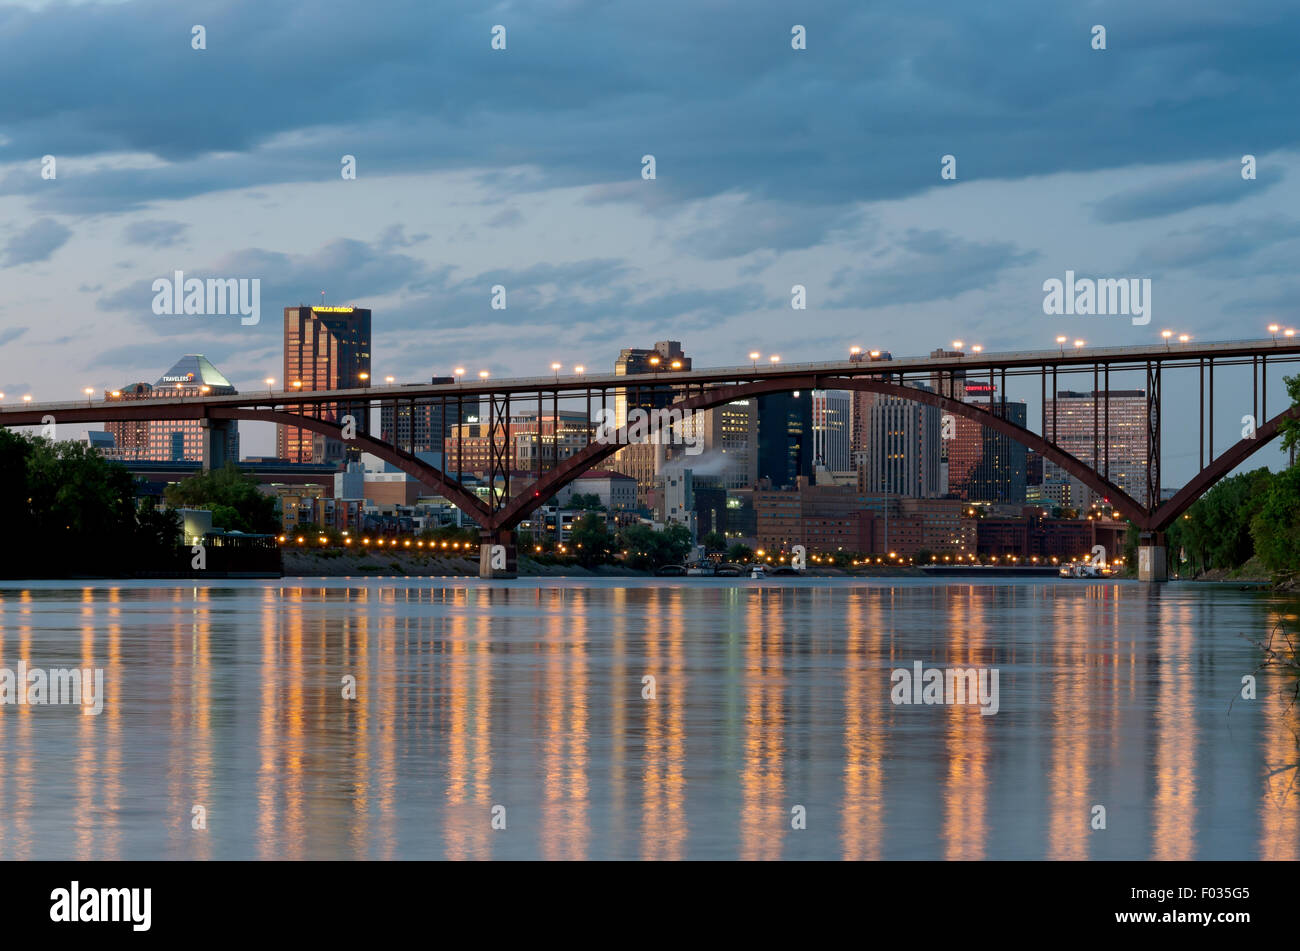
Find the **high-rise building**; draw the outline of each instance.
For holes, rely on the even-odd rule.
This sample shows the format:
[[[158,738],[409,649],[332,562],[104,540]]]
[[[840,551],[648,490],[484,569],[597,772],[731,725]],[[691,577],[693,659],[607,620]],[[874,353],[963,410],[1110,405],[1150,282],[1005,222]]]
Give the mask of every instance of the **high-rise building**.
[[[105,430],[113,435],[112,457],[126,461],[201,462],[203,458],[203,426],[201,420],[125,420],[105,423]],[[238,392],[204,355],[186,354],[153,384],[138,382],[105,393],[105,401],[111,402],[199,396],[233,395]],[[227,431],[225,458],[239,459],[238,424],[232,424]]]
[[[1022,503],[1026,500],[1026,449],[1023,444],[975,420],[956,415],[953,438],[946,440],[948,459],[948,492],[965,501]],[[1027,407],[1023,401],[985,401],[967,400],[1023,428],[1027,423]]]
[[[756,400],[746,399],[694,413],[681,425],[682,441],[694,443],[700,448],[698,454],[686,455],[682,446],[674,446],[673,467],[690,467],[694,472],[696,480],[707,479],[724,489],[748,488],[754,486],[758,476],[758,417]],[[667,452],[660,454],[659,475],[662,479]]]
[[[853,401],[850,416],[850,453],[855,466],[860,453],[866,449],[866,424],[870,414],[870,407],[874,402],[876,394],[864,391],[853,391]],[[850,354],[850,362],[884,362],[892,360],[891,352],[878,350],[860,351]]]
[[[940,451],[941,415],[937,407],[892,395],[875,394],[864,421],[865,448],[859,455],[859,491],[888,493],[913,498],[934,498],[939,496],[941,488]]]
[[[813,472],[812,421],[812,395],[808,390],[758,396],[756,401],[758,420],[758,445],[757,478],[770,480],[772,489],[782,489],[796,485],[799,478],[811,479]]]
[[[853,394],[847,391],[813,390],[812,395],[812,422],[814,467],[832,472],[849,472],[853,469],[851,447]]]
[[[1103,475],[1142,505],[1148,505],[1148,424],[1146,394],[1144,390],[1112,390],[1091,392],[1060,391],[1045,407],[1044,436]],[[1066,479],[1068,475],[1050,460],[1044,460],[1044,482],[1058,482]]]
[[[664,377],[692,370],[692,361],[684,352],[679,341],[657,341],[652,349],[623,348],[615,365],[615,375],[657,374]],[[639,503],[645,506],[656,479],[657,463],[665,454],[660,446],[650,443],[633,443],[617,451],[609,463],[610,469],[637,479]],[[651,382],[616,389],[614,395],[615,427],[620,428],[628,424],[629,414],[636,409],[650,411],[667,407],[675,400],[672,387]]]
[[[368,385],[371,368],[371,311],[364,307],[285,307],[284,314],[284,389],[289,390],[313,391],[358,388]],[[277,454],[293,462],[318,463],[341,461],[344,456],[344,446],[338,439],[314,439],[311,431],[280,424],[277,434]],[[362,402],[309,406],[288,406],[287,411],[336,422],[348,414],[356,420],[357,433],[369,432],[369,404]]]

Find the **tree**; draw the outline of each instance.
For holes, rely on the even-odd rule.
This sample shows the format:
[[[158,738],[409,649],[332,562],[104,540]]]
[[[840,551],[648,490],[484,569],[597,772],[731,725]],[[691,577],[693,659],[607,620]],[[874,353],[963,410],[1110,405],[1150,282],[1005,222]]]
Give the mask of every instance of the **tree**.
[[[165,497],[170,506],[208,509],[214,511],[214,526],[243,532],[275,534],[281,529],[276,499],[262,492],[254,476],[242,473],[229,461],[223,469],[200,474],[166,488]],[[218,524],[218,512],[223,524]]]
[[[705,535],[701,541],[707,551],[724,551],[727,547],[727,543],[724,535],[716,531],[710,531]]]
[[[644,570],[657,568],[663,565],[683,562],[691,546],[690,531],[685,525],[671,524],[661,531],[642,525],[634,525],[624,528],[619,537],[619,547],[627,551],[627,563],[632,567]]]
[[[572,527],[570,533],[570,542],[580,564],[589,567],[609,561],[613,540],[609,534],[605,517],[591,511],[579,518]]]
[[[1289,452],[1293,451],[1296,446],[1300,444],[1300,419],[1293,417],[1286,417],[1280,422],[1279,431],[1282,435],[1282,450]],[[1300,375],[1283,378],[1286,386],[1289,398],[1293,407],[1300,405]]]
[[[1257,513],[1253,517],[1250,528],[1255,550],[1263,564],[1272,571],[1292,570],[1300,566],[1300,468],[1292,467],[1273,477]]]
[[[738,542],[733,544],[727,549],[726,560],[732,563],[744,563],[749,561],[753,556],[753,549],[741,543]]]

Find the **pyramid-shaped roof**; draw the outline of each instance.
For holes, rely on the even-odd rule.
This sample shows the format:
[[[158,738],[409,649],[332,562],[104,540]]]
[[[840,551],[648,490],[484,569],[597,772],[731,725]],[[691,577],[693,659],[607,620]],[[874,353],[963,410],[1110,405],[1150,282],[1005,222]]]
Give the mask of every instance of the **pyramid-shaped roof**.
[[[177,383],[197,387],[206,385],[214,389],[225,388],[233,391],[233,385],[215,367],[205,356],[198,354],[186,354],[155,383],[155,389],[173,386]]]

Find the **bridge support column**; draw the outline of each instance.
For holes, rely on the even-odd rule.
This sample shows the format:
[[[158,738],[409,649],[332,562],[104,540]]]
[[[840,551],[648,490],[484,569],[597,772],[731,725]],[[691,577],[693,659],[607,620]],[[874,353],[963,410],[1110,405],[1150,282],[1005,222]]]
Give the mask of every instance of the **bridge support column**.
[[[493,531],[485,529],[481,531],[480,557],[480,579],[512,579],[517,577],[517,549],[513,532],[507,531]]]
[[[236,422],[228,419],[205,419],[200,420],[202,432],[202,472],[208,472],[222,469],[228,460],[237,464],[238,459],[231,459],[228,450]]]
[[[1164,582],[1168,580],[1166,538],[1164,532],[1149,533],[1145,532],[1140,535],[1138,551],[1138,579],[1143,582]]]

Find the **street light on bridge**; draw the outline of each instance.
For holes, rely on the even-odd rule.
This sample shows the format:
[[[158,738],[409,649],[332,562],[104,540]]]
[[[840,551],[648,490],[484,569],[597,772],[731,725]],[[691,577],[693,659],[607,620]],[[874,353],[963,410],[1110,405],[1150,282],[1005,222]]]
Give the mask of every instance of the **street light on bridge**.
[[[1294,337],[1296,332],[1291,328],[1287,328],[1284,332],[1284,336],[1289,337]]]
[[[562,366],[562,364],[558,362],[554,362],[551,364],[551,368],[555,375],[556,380],[558,381],[559,372]]]
[[[983,348],[982,345],[973,345],[971,349],[975,354],[981,353]]]
[[[953,349],[957,351],[961,351],[964,345],[964,342],[960,340],[953,340],[952,345]]]
[[[1180,334],[1179,339],[1180,343],[1186,343],[1190,341],[1191,337],[1187,334]]]
[[[452,374],[456,377],[458,382],[462,382],[461,378],[462,378],[466,371],[464,367],[455,367]]]
[[[268,393],[272,391],[272,388],[275,381],[273,377],[269,377],[265,379],[265,382],[268,387]]]
[[[749,353],[749,357],[753,363],[754,369],[756,369],[757,361],[761,356],[760,352],[754,351]]]
[[[682,362],[679,360],[675,360],[670,364],[672,370],[680,370],[682,367]]]
[[[585,371],[585,366],[581,365],[577,365],[573,368],[576,375],[582,375]]]
[[[1073,341],[1074,348],[1081,348],[1085,345],[1085,341],[1081,339],[1077,339]]]
[[[1167,349],[1169,349],[1169,341],[1173,334],[1172,330],[1163,330],[1161,333],[1162,338],[1166,341]]]
[[[486,380],[489,376],[489,371],[485,369],[479,371],[478,375],[480,379]]]
[[[774,366],[780,362],[780,356],[773,353],[769,358],[770,363]]]
[[[29,394],[25,394],[22,398],[22,402],[31,402],[33,397]]]
[[[368,387],[369,383],[370,375],[369,373],[363,371],[358,374],[359,381],[360,381],[363,387]]]
[[[1067,341],[1067,337],[1063,335],[1058,335],[1056,341],[1061,350],[1062,356],[1064,351],[1064,346]]]
[[[391,385],[395,382],[395,376],[389,375],[385,377],[385,382]]]

